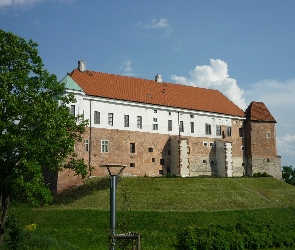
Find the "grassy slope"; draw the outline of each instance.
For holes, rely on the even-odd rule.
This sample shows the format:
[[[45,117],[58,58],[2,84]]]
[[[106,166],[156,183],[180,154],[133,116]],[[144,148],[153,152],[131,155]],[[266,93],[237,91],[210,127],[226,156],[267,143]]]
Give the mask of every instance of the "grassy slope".
[[[272,178],[160,178],[121,178],[118,184],[117,195],[117,227],[120,228],[122,223],[126,222],[129,231],[136,231],[142,235],[142,249],[173,249],[176,235],[185,227],[189,226],[219,223],[253,222],[266,223],[270,220],[280,221],[282,223],[295,223],[295,187]],[[108,179],[97,179],[78,189],[66,192],[57,196],[56,205],[52,205],[46,208],[37,209],[23,208],[16,208],[12,211],[26,225],[32,223],[37,223],[36,234],[46,237],[46,235],[58,240],[70,243],[73,249],[107,249],[107,238],[109,223],[109,192]]]

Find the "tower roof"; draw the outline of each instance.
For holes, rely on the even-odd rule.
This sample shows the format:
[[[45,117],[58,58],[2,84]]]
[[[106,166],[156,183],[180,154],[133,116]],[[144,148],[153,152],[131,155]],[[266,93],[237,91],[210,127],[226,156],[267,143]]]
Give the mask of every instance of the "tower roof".
[[[256,102],[252,101],[246,110],[246,112],[245,110],[247,120],[257,121],[261,121],[276,122],[276,121],[267,108],[263,102]]]

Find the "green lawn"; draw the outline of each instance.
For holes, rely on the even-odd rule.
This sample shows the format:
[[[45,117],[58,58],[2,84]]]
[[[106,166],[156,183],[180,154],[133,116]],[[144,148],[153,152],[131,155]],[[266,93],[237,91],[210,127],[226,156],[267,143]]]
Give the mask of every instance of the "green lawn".
[[[295,224],[295,187],[273,178],[121,178],[118,184],[117,191],[117,232],[120,233],[122,227],[126,230],[136,232],[142,235],[141,245],[143,249],[174,249],[177,234],[181,232],[186,226],[205,226],[211,224],[232,224],[240,222],[264,223],[275,221],[284,224]],[[33,237],[39,237],[39,241],[49,241],[53,239],[57,244],[45,249],[108,249],[109,211],[109,190],[108,179],[96,179],[89,182],[84,186],[59,194],[55,199],[55,203],[47,207],[34,209],[29,207],[21,206],[13,207],[11,213],[19,219],[23,226],[36,223],[37,227]]]

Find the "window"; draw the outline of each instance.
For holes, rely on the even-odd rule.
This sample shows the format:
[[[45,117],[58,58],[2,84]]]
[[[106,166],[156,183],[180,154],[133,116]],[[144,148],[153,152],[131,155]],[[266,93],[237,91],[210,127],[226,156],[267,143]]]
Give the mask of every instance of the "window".
[[[130,153],[135,153],[135,143],[130,143]]]
[[[135,167],[135,163],[130,163],[130,167],[133,168]]]
[[[267,138],[271,138],[271,136],[270,132],[267,132]]]
[[[158,124],[153,124],[153,130],[158,130]]]
[[[172,131],[172,120],[168,120],[168,131]]]
[[[192,133],[194,133],[194,122],[190,122],[191,132]]]
[[[179,132],[184,132],[184,126],[183,121],[180,121],[179,128]]]
[[[214,142],[209,142],[209,146],[214,147]]]
[[[211,124],[206,123],[205,126],[205,133],[206,135],[210,135],[211,133]]]
[[[152,158],[152,162],[155,162],[155,158]]]
[[[190,115],[190,118],[194,118],[194,115]]]
[[[157,122],[157,118],[154,117],[153,120],[155,122]]]
[[[208,162],[205,160],[203,160],[203,164],[206,164]]]
[[[153,152],[153,148],[151,147],[149,147],[148,150],[148,152]]]
[[[157,113],[157,110],[154,110],[154,113]]]
[[[113,119],[114,117],[113,113],[108,113],[108,124],[111,126],[113,126]]]
[[[137,116],[137,128],[142,129],[142,117],[141,116]]]
[[[241,146],[241,150],[244,151],[244,146]]]
[[[231,136],[231,127],[227,127],[227,136]]]
[[[107,140],[102,140],[101,143],[101,152],[104,153],[108,153],[109,151],[109,141]]]
[[[129,127],[129,115],[124,115],[124,127]]]
[[[94,124],[100,124],[100,112],[96,111],[94,111]]]
[[[239,135],[240,137],[244,137],[244,132],[243,128],[239,128]]]
[[[206,146],[207,148],[208,144],[207,142],[203,142],[203,146]]]
[[[89,140],[84,140],[84,145],[85,151],[89,151]]]
[[[167,113],[170,115],[171,115],[171,112]]]
[[[75,105],[71,105],[70,108],[70,112],[74,117],[75,115]]]
[[[216,127],[216,136],[221,136],[221,127],[222,126],[218,125]]]
[[[214,165],[214,161],[212,160],[210,163],[210,165]]]
[[[160,165],[164,165],[164,159],[160,159]]]

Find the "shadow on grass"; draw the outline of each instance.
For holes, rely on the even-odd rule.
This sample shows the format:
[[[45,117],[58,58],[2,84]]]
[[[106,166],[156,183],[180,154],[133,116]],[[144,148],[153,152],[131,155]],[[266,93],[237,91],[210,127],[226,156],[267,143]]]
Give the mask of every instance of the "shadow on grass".
[[[55,205],[69,204],[79,199],[88,195],[91,195],[94,191],[105,190],[110,188],[110,180],[107,176],[107,178],[100,178],[88,180],[82,185],[80,186],[70,188],[62,191],[63,192],[54,193],[53,196],[53,200],[52,204]]]

